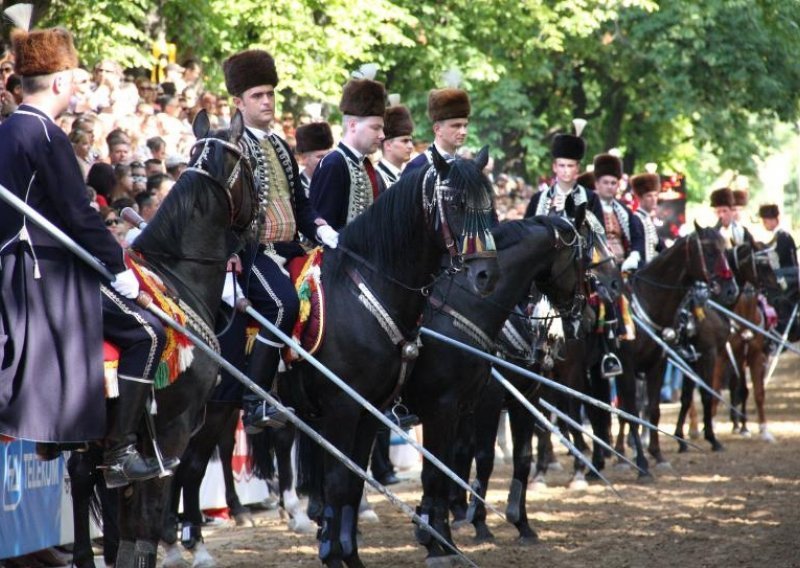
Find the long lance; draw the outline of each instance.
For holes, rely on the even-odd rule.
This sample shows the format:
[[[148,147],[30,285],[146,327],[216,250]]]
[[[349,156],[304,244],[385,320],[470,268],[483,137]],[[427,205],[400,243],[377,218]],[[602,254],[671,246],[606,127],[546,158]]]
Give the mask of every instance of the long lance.
[[[285,414],[288,420],[337,459],[344,465],[411,518],[413,522],[431,534],[437,541],[464,561],[467,565],[477,568],[476,564],[449,542],[409,506],[371,476],[356,463],[285,407],[275,398],[256,384],[191,331],[174,320],[154,304],[147,294],[140,296],[141,301],[148,302],[144,307],[159,318],[163,323],[182,334],[197,347],[249,389]],[[72,252],[93,269],[113,283],[114,277],[103,264],[71,238],[6,188],[0,184],[0,198],[20,213],[26,216],[66,248]]]
[[[491,375],[514,396],[536,419],[544,425],[546,429],[555,435],[558,439],[569,451],[573,455],[603,481],[614,493],[617,497],[622,498],[607,478],[603,476],[600,472],[591,462],[563,433],[559,428],[548,419],[517,389],[498,371],[492,367]]]
[[[669,359],[691,380],[699,387],[708,393],[726,407],[743,418],[744,414],[730,404],[717,392],[708,385],[702,378],[697,375],[680,355],[673,349],[652,329],[640,318],[634,314],[631,314],[632,318],[651,338],[655,343],[665,351]]]
[[[684,442],[684,440],[666,431],[639,417],[612,406],[606,403],[527,369],[523,368],[489,353],[425,327],[421,327],[421,334],[431,337],[486,360],[496,365],[510,370],[520,375],[538,382],[556,390],[614,414],[625,419],[660,433],[677,441]],[[685,442],[697,450],[704,451],[701,447],[689,441]]]
[[[744,326],[762,335],[778,344],[783,348],[791,351],[800,355],[800,349],[783,339],[778,335],[770,331],[765,330],[754,324],[748,320],[729,310],[713,300],[708,299],[707,303],[717,311],[729,317]]]
[[[781,342],[778,347],[778,349],[771,360],[769,369],[764,380],[764,385],[768,385],[777,367],[778,362],[787,342],[792,325],[798,311],[798,307],[800,307],[800,301],[794,305],[792,313],[787,323],[786,329],[784,331],[781,338]]]
[[[646,475],[647,473],[634,462],[618,451],[598,436],[584,428],[579,422],[575,420],[566,413],[562,411],[542,398],[538,399],[543,407],[563,420],[572,427],[577,429],[588,436],[596,443],[605,449],[611,452],[619,458]]]
[[[472,495],[488,509],[505,521],[505,517],[500,511],[490,504],[471,487],[427,449],[412,438],[359,393],[309,353],[297,342],[281,330],[252,307],[248,306],[244,311],[259,323],[277,336],[287,345],[293,348],[322,374],[346,393],[383,424],[414,448],[424,455],[428,460],[457,485]]]

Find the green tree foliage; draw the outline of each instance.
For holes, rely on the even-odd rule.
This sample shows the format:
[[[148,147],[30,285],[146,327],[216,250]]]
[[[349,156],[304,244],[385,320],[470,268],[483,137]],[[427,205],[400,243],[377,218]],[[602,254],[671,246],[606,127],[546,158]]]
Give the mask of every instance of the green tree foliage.
[[[271,50],[278,62],[284,107],[297,111],[307,102],[324,102],[334,115],[342,85],[353,69],[366,62],[376,62],[389,91],[400,93],[416,119],[420,137],[431,136],[425,112],[427,90],[442,85],[442,72],[459,68],[473,101],[473,126],[469,141],[472,146],[490,143],[503,168],[532,175],[548,170],[548,149],[553,133],[569,130],[572,117],[586,117],[589,156],[616,146],[622,150],[628,171],[639,170],[646,161],[688,173],[690,187],[703,187],[724,167],[750,173],[754,168],[753,157],[772,143],[776,123],[797,121],[800,75],[800,2],[781,0],[512,0],[481,1],[353,0],[237,0],[147,0],[76,2],[69,0],[37,0],[40,25],[64,24],[75,32],[87,64],[109,55],[130,66],[150,65],[150,42],[161,34],[178,45],[180,59],[193,55],[203,61],[212,88],[222,88],[221,61],[230,53],[253,46]]]

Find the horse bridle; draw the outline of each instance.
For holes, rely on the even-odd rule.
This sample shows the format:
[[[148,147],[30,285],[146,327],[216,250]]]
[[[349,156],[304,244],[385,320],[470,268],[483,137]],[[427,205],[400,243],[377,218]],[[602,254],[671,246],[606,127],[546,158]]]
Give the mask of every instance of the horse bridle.
[[[232,192],[235,181],[241,177],[242,168],[252,177],[252,166],[244,149],[240,146],[218,138],[209,137],[198,139],[192,147],[190,152],[194,152],[199,146],[203,147],[191,165],[185,170],[197,173],[211,180],[216,187],[222,191],[228,206],[230,223],[233,228],[239,230],[244,230],[251,224],[256,215],[258,206],[258,200],[254,185],[250,183],[251,197],[251,210],[247,217],[248,221],[240,226],[236,221],[241,213],[242,198],[237,208]],[[208,168],[207,162],[211,148],[215,144],[220,145],[223,149],[234,154],[236,158],[234,166],[227,178],[222,171],[219,175],[212,174]]]
[[[563,219],[569,226],[574,237],[569,242],[562,238],[560,231],[555,227],[555,246],[556,250],[561,250],[565,248],[570,248],[572,252],[570,260],[558,273],[551,275],[544,284],[548,285],[559,280],[574,264],[577,260],[579,271],[585,274],[584,259],[584,252],[585,245],[583,237],[570,219],[564,217]],[[577,278],[571,301],[569,306],[555,306],[558,310],[562,318],[576,318],[581,315],[585,305],[586,296],[585,291],[581,285],[583,278]]]
[[[495,255],[495,250],[466,254],[462,253],[458,248],[457,243],[444,210],[444,203],[446,199],[445,193],[450,190],[448,178],[443,178],[436,168],[432,166],[426,171],[422,186],[422,199],[424,218],[427,225],[435,229],[437,222],[440,226],[440,233],[444,242],[450,258],[450,266],[448,270],[452,273],[459,272],[463,267],[465,260]],[[432,185],[432,194],[429,201],[427,194],[427,190]]]
[[[710,286],[714,283],[716,279],[725,280],[729,280],[733,278],[733,274],[728,264],[725,254],[721,253],[714,269],[714,273],[710,275],[708,269],[704,253],[703,244],[699,234],[695,233],[691,239],[691,237],[686,240],[686,259],[688,264],[691,259],[691,253],[690,246],[693,239],[696,245],[701,267],[701,278],[706,284]]]

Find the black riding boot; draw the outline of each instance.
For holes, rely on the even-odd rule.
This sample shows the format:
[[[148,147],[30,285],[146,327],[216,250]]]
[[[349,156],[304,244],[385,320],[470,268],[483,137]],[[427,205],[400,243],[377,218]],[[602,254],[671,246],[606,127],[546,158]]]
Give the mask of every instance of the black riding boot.
[[[148,381],[134,380],[119,376],[119,396],[109,429],[107,437],[109,445],[103,456],[104,474],[107,487],[112,488],[121,487],[133,482],[147,480],[159,475],[160,469],[156,460],[144,458],[135,447],[137,438],[136,433],[144,414],[148,396],[151,391],[152,383]]]
[[[280,360],[280,350],[283,345],[277,342],[265,339],[260,333],[256,340],[247,366],[247,376],[266,391],[272,391]],[[243,396],[243,424],[247,434],[257,434],[266,427],[279,428],[283,427],[287,420],[286,415],[268,403],[252,391],[246,390]],[[277,399],[277,394],[272,393]]]

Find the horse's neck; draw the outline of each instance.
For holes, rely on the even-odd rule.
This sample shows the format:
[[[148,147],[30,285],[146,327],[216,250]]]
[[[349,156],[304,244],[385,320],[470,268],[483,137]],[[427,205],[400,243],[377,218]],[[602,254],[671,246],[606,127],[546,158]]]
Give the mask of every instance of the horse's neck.
[[[685,266],[679,259],[679,249],[673,248],[657,257],[637,273],[642,277],[638,279],[639,285],[634,288],[637,300],[647,312],[652,319],[660,323],[671,320],[692,283]]]

